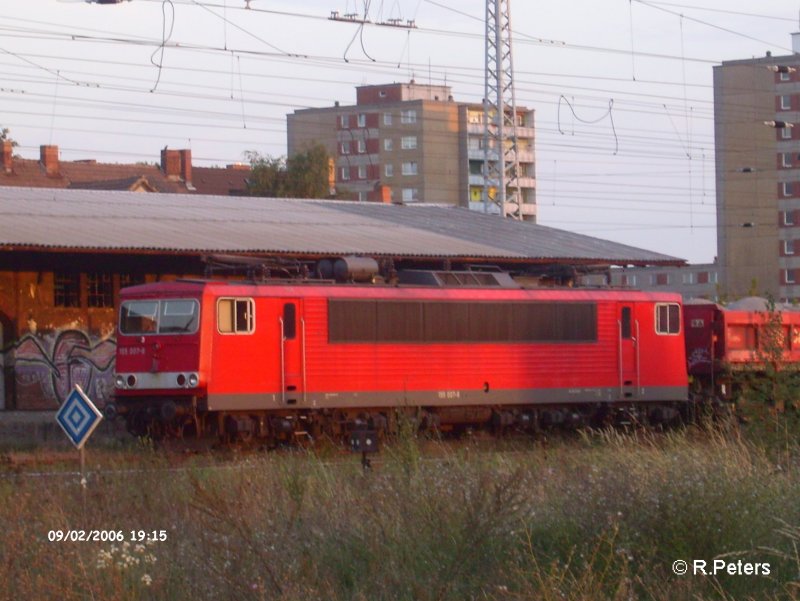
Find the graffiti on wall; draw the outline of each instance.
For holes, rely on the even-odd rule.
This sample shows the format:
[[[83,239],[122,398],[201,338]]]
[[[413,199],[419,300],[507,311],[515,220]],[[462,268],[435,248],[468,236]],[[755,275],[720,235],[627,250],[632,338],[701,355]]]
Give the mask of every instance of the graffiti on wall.
[[[66,398],[75,384],[79,384],[92,400],[100,407],[110,400],[113,390],[113,372],[116,342],[113,338],[93,338],[81,330],[70,329],[48,334],[27,334],[13,345],[11,355],[15,384],[16,406],[21,409],[56,409]]]

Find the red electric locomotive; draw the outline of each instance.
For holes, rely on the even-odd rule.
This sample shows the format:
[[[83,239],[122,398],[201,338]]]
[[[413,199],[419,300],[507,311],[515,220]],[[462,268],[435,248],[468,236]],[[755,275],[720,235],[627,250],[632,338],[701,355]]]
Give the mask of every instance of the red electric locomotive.
[[[444,431],[480,427],[534,429],[556,425],[573,426],[631,418],[660,422],[674,420],[687,400],[688,391],[680,295],[618,290],[441,287],[317,284],[303,282],[257,283],[226,281],[185,281],[136,286],[122,290],[116,365],[116,410],[125,417],[131,433],[175,436],[217,434],[229,439],[260,439],[267,443],[302,436],[344,438],[356,431],[392,432],[400,413],[416,419],[419,425]]]

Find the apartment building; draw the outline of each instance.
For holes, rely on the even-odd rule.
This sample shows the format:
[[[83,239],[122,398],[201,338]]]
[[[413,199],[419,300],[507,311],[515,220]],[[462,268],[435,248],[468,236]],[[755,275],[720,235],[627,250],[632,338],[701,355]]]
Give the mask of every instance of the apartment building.
[[[792,300],[800,298],[800,53],[800,34],[793,34],[794,55],[764,57],[724,62],[714,68],[715,135],[718,248],[721,290],[730,298],[751,294],[770,295],[777,299]]]
[[[484,118],[482,104],[456,103],[449,86],[419,84],[412,82],[356,87],[356,105],[343,106],[338,103],[331,107],[298,110],[287,116],[288,154],[292,155],[315,143],[324,144],[335,161],[335,184],[339,195],[353,200],[404,203],[422,202],[463,206],[483,211]],[[519,180],[525,218],[534,222],[536,214],[533,111],[519,107],[516,115],[520,169]],[[498,153],[491,147],[489,160],[498,160]],[[500,211],[491,203],[490,212]]]
[[[679,266],[658,266],[611,268],[609,272],[610,284],[615,287],[629,287],[647,291],[668,291],[680,293],[684,299],[697,298],[703,298],[715,301],[720,301],[717,264],[690,264]]]

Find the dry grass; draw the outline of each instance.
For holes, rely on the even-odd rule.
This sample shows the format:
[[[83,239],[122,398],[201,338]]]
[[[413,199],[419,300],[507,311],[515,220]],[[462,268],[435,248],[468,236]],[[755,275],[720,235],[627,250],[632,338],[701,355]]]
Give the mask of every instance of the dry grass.
[[[462,600],[597,600],[800,599],[800,465],[797,453],[781,454],[780,463],[759,448],[730,435],[682,433],[655,436],[608,432],[543,447],[523,442],[497,452],[469,444],[422,449],[413,439],[403,439],[385,451],[370,472],[363,472],[356,458],[323,458],[304,452],[252,455],[229,464],[205,457],[174,463],[152,450],[89,452],[89,465],[121,470],[91,477],[85,501],[75,476],[32,477],[25,468],[0,479],[0,570],[0,599],[101,599]],[[674,560],[722,558],[771,563],[771,576],[674,576],[670,569]],[[85,529],[142,530],[167,530],[167,540],[140,546],[93,542],[48,542],[48,530]]]

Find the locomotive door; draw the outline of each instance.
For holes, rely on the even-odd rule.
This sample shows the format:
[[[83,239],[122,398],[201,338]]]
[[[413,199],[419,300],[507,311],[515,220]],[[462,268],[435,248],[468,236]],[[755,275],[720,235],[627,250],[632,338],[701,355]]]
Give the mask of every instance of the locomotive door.
[[[634,304],[621,304],[619,308],[618,332],[619,338],[619,389],[620,400],[637,399],[639,395],[639,324],[634,315]]]
[[[283,405],[294,405],[305,398],[305,326],[302,317],[302,302],[297,299],[284,299],[279,313],[280,343],[280,361],[282,397]]]

